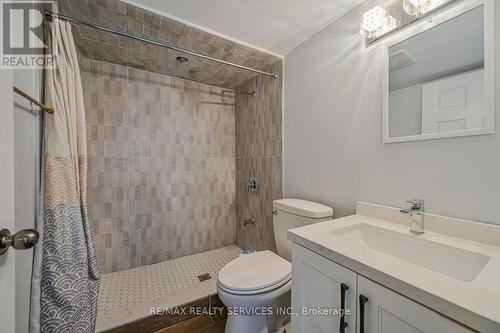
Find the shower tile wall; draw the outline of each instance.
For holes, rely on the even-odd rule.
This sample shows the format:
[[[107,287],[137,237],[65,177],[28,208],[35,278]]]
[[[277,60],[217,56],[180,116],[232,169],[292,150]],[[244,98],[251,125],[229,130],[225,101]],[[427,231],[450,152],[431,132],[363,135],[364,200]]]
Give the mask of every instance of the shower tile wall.
[[[236,187],[237,209],[237,243],[239,247],[245,249],[252,248],[256,250],[276,250],[274,239],[272,205],[273,200],[282,198],[282,71],[282,60],[270,67],[271,71],[279,75],[279,80],[261,76],[256,77],[239,87],[237,91],[248,92],[255,91],[257,96],[251,97],[240,95],[236,96]],[[259,190],[255,192],[248,192],[247,184],[250,177],[256,177],[259,181]],[[256,224],[243,226],[240,221],[250,217],[256,217]]]
[[[107,273],[145,265],[225,246],[235,244],[235,105],[221,103],[219,88],[123,66],[86,59],[81,61],[87,120],[87,133],[89,153],[88,206],[101,273]]]

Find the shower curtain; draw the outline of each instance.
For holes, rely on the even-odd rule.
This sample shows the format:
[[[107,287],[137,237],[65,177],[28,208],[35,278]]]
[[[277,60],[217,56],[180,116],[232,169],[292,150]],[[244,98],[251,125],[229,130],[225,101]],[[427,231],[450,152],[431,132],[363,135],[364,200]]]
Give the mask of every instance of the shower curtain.
[[[32,286],[31,323],[31,333],[65,332],[83,332],[94,333],[99,281],[98,268],[94,251],[86,205],[87,160],[85,118],[82,86],[76,49],[69,23],[56,20],[50,24],[52,53],[56,55],[56,68],[46,70],[46,88],[47,98],[55,109],[55,113],[45,118],[43,178],[43,214],[37,228],[41,233],[41,245],[36,248]]]

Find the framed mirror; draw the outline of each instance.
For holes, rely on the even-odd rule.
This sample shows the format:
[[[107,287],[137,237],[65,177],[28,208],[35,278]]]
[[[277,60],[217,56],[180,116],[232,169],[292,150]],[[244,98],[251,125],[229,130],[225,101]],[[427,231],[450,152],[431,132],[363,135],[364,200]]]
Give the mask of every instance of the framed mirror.
[[[384,94],[384,142],[389,143],[486,134],[495,133],[495,107],[494,0],[460,1],[437,14],[403,30],[384,44],[385,67]]]

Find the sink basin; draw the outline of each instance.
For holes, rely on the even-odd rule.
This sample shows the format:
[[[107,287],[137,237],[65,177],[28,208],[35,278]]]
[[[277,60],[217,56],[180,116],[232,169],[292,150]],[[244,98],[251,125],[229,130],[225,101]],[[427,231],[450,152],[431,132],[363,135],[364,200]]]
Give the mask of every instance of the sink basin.
[[[472,252],[424,239],[415,235],[401,233],[361,223],[331,231],[330,233],[351,244],[355,244],[366,247],[420,266],[461,281],[470,282],[474,280],[491,258],[485,255]]]

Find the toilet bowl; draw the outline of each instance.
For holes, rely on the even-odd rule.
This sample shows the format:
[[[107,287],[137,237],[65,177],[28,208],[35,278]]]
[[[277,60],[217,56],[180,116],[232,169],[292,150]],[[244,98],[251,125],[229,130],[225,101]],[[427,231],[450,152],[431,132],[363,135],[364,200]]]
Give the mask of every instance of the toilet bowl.
[[[224,333],[264,333],[273,332],[280,327],[286,318],[286,308],[290,303],[290,294],[292,279],[291,254],[291,242],[286,239],[287,230],[294,228],[331,219],[334,211],[329,207],[308,201],[296,199],[281,199],[273,202],[273,220],[274,232],[278,254],[267,250],[242,255],[225,265],[219,272],[217,286],[219,297],[228,309],[228,317]]]
[[[229,313],[225,332],[254,333],[254,332],[265,333],[272,331],[282,320],[283,316],[278,315],[277,308],[280,303],[280,297],[291,290],[291,263],[270,251],[263,251],[241,256],[224,266],[219,273],[218,286],[218,296],[227,307]]]

